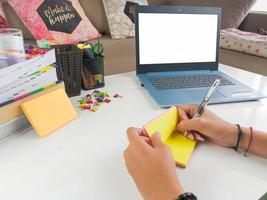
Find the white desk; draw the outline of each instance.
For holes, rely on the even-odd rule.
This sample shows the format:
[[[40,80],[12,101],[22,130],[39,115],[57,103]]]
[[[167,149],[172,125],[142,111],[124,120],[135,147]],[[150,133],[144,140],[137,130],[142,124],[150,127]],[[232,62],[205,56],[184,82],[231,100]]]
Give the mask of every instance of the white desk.
[[[31,131],[20,137],[1,144],[0,149],[0,199],[7,200],[38,200],[104,200],[108,199],[121,200],[136,200],[141,198],[124,165],[123,152],[128,144],[125,131],[128,126],[140,126],[163,111],[154,102],[144,89],[140,87],[134,72],[106,77],[106,89],[110,94],[118,92],[125,98],[115,100],[95,113],[86,111],[79,111],[79,118],[45,139],[40,139]],[[187,169],[176,169],[181,181],[186,189],[195,193],[200,199],[207,200],[211,199],[222,200],[230,199],[237,200],[249,200],[256,199],[267,191],[267,161],[253,155],[246,158],[232,150],[223,148],[210,144],[202,144],[197,146]],[[237,103],[210,106],[208,107],[227,120],[267,131],[267,99],[256,102]],[[254,88],[263,91],[267,94],[267,78],[229,67],[221,66],[221,70]],[[71,100],[77,106],[78,97]]]

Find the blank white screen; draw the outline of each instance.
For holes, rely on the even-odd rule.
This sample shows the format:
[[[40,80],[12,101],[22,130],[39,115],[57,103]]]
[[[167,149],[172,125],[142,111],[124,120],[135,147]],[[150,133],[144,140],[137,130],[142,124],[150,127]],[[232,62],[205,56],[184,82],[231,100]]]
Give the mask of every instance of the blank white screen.
[[[153,64],[176,63],[214,62],[216,61],[217,33],[217,25],[218,16],[210,14],[177,14],[139,13],[139,48],[140,64]]]

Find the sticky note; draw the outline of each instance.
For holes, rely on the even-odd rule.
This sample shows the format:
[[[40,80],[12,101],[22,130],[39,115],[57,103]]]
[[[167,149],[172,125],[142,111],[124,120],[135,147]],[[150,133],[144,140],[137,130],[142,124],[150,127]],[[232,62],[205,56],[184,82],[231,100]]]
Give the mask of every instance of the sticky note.
[[[179,117],[178,112],[176,107],[172,107],[156,118],[145,125],[144,124],[144,128],[148,135],[150,136],[157,131],[160,133],[162,141],[167,145],[168,145],[171,150],[174,159],[177,165],[178,165],[185,168],[186,167],[188,162],[195,147],[197,141],[193,141],[187,138],[182,134],[184,133],[179,133],[176,128],[179,121]]]
[[[65,92],[62,88],[56,90],[33,99],[23,103],[21,107],[23,111],[33,127],[39,137],[44,137],[48,135],[57,129],[76,118],[77,118],[77,113]]]

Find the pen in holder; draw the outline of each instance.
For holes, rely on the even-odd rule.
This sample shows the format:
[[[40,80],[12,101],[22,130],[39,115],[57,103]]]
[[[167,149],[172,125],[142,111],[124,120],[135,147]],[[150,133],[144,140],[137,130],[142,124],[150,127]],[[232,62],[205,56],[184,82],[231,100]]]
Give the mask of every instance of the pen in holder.
[[[105,86],[104,79],[104,57],[102,56],[97,56],[99,57],[88,59],[83,59],[82,76],[83,89],[90,90],[88,89],[93,89],[103,87]]]
[[[83,66],[81,71],[82,79],[82,83],[83,89],[87,90],[92,89],[103,87],[105,86],[104,79],[104,56],[102,55],[103,51],[103,45],[98,41],[98,42],[94,44],[87,43],[77,44],[78,48],[83,49]]]

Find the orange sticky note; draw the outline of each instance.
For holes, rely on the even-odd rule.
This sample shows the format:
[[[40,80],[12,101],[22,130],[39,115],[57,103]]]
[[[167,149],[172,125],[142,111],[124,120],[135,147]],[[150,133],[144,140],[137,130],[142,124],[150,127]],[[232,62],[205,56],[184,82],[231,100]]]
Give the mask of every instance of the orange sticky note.
[[[56,90],[33,99],[22,104],[21,107],[23,111],[33,127],[39,137],[44,137],[48,135],[57,129],[76,118],[77,118],[77,113],[65,92],[62,88]]]
[[[185,168],[190,158],[195,146],[196,142],[189,139],[184,136],[183,133],[179,133],[176,128],[179,121],[179,117],[178,112],[176,107],[171,107],[171,108],[150,122],[143,126],[148,135],[150,136],[156,132],[157,131],[159,132],[164,143],[168,145],[171,150],[174,159],[177,165],[178,165]]]

